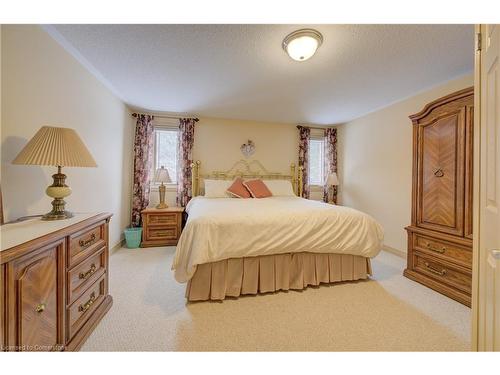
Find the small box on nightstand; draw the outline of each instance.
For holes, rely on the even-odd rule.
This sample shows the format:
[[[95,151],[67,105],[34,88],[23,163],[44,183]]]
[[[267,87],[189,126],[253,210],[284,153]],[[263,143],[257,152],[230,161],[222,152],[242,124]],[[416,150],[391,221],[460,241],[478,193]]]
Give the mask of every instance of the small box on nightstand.
[[[164,209],[148,208],[141,212],[143,229],[141,247],[167,246],[172,245],[176,245],[180,236],[182,228],[182,219],[184,208],[182,207],[169,207]]]

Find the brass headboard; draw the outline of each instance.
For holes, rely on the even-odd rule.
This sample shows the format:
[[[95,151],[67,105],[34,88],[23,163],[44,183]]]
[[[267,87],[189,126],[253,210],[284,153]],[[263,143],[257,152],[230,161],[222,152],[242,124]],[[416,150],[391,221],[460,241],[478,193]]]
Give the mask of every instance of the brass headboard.
[[[296,168],[296,165],[292,163],[290,166],[290,174],[285,174],[277,172],[270,172],[257,160],[238,160],[228,171],[215,171],[205,174],[200,173],[201,162],[199,160],[191,163],[192,183],[192,196],[194,197],[200,195],[200,179],[207,179],[232,180],[238,177],[246,179],[256,178],[265,179],[274,179],[289,180],[292,184],[294,191],[298,196],[302,196],[302,167]]]

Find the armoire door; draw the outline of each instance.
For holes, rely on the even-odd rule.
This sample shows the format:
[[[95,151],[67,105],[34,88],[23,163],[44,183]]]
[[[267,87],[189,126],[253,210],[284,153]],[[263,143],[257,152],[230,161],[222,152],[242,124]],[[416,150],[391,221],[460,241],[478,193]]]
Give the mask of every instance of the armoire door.
[[[63,274],[62,270],[64,266],[64,239],[53,244],[11,262],[7,269],[8,274],[7,283],[9,309],[8,313],[9,335],[8,350],[22,350],[37,351],[60,350],[64,344],[62,332],[63,324],[63,297],[61,292],[64,288],[58,288],[58,284],[63,283]]]
[[[460,236],[464,235],[464,205],[465,147],[465,134],[466,106],[455,108],[450,108],[450,110],[435,116],[431,114],[419,122],[418,135],[418,145],[419,149],[418,170],[417,225],[429,229]]]

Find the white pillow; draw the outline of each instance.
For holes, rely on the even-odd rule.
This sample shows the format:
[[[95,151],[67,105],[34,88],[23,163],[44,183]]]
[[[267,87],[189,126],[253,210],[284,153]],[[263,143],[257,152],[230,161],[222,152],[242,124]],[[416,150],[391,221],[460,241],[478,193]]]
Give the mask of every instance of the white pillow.
[[[233,197],[226,192],[233,182],[234,181],[228,180],[220,180],[204,179],[204,188],[205,186],[204,192],[205,192],[204,196],[208,198],[222,198]]]
[[[287,180],[280,180],[278,179],[274,180],[262,180],[271,192],[273,196],[295,196],[291,182]]]

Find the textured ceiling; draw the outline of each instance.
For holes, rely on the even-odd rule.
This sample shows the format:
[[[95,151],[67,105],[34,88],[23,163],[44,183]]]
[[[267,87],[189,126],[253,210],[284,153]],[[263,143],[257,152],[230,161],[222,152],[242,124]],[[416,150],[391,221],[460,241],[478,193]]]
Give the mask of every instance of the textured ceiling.
[[[296,123],[333,124],[345,122],[458,76],[471,72],[473,68],[473,25],[53,25],[45,28],[109,86],[131,107],[154,111],[164,111],[225,118]],[[303,27],[313,27],[323,34],[324,42],[314,57],[305,62],[296,62],[290,59],[281,48],[282,39],[290,32]]]

